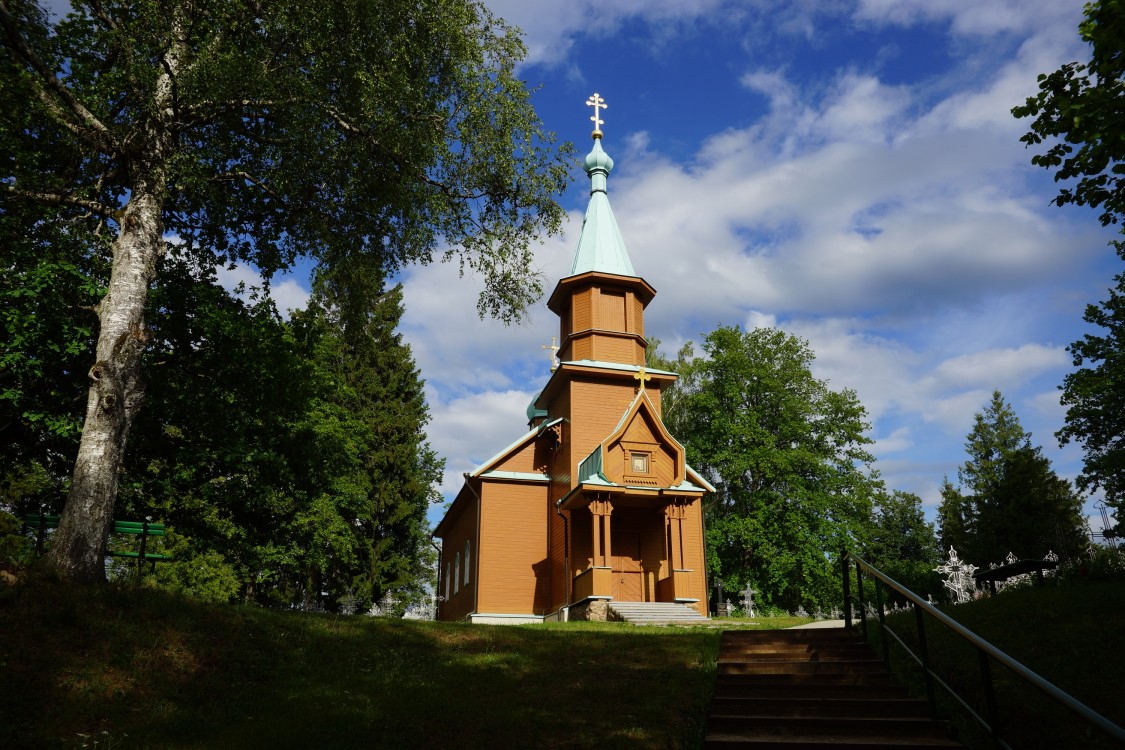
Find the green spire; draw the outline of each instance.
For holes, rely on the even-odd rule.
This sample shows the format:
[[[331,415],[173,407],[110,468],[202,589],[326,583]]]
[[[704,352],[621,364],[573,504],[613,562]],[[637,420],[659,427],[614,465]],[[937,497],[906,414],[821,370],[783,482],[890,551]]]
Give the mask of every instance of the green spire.
[[[570,275],[576,275],[594,271],[604,273],[631,276],[636,275],[608,200],[606,191],[608,174],[614,167],[613,159],[601,148],[602,132],[600,128],[603,122],[599,117],[599,110],[607,107],[604,101],[596,92],[587,102],[587,106],[594,106],[595,114],[591,119],[596,127],[593,132],[594,146],[585,161],[585,169],[591,180],[591,196]]]

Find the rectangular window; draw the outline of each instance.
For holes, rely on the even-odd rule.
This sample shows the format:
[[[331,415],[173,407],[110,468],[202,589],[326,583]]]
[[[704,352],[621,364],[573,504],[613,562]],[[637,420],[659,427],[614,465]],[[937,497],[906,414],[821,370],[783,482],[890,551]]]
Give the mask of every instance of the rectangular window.
[[[463,585],[468,586],[470,582],[470,542],[466,540],[464,547],[464,574]]]
[[[650,457],[650,453],[631,452],[630,457],[631,474],[645,474],[649,473]]]

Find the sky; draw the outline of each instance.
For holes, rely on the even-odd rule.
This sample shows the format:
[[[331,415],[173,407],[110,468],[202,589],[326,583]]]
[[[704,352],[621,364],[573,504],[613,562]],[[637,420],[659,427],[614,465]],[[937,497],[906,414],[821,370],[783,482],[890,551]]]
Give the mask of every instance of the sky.
[[[943,476],[955,480],[973,417],[999,388],[1059,474],[1072,480],[1082,468],[1079,446],[1060,447],[1053,434],[1064,424],[1058,386],[1073,368],[1066,346],[1090,330],[1081,320],[1085,305],[1102,300],[1121,266],[1093,209],[1051,205],[1058,187],[1019,140],[1029,124],[1009,112],[1037,90],[1036,76],[1089,55],[1077,34],[1083,0],[571,0],[561,1],[487,0],[492,11],[523,30],[528,55],[520,70],[546,128],[575,144],[579,159],[590,149],[591,109],[584,103],[596,91],[605,99],[603,146],[617,164],[609,178],[609,198],[635,268],[658,292],[646,312],[646,332],[669,354],[720,325],[773,326],[806,339],[815,353],[814,374],[834,389],[853,388],[868,411],[876,468],[889,488],[917,493],[933,520]],[[522,325],[512,327],[474,317],[480,279],[458,277],[456,265],[436,263],[402,273],[406,310],[402,327],[425,381],[431,415],[429,443],[447,462],[441,493],[450,501],[467,473],[526,431],[525,407],[550,376],[547,345],[558,332],[558,320],[540,301]],[[575,162],[570,190],[561,198],[569,218],[562,235],[544,239],[535,256],[548,293],[569,270],[588,198],[589,179]],[[304,305],[308,281],[299,275],[274,281],[273,292],[281,308]],[[229,286],[257,277],[251,269],[237,269],[222,277]],[[440,520],[443,505],[435,504],[429,518]],[[1102,526],[1088,502],[1094,531]]]
[[[1065,347],[1089,330],[1081,319],[1085,305],[1104,299],[1120,264],[1093,209],[1052,206],[1057,186],[1018,139],[1029,127],[1009,110],[1037,91],[1036,76],[1088,55],[1076,32],[1083,4],[1077,0],[897,0],[750,2],[654,0],[541,2],[491,0],[490,9],[524,30],[529,55],[521,70],[546,127],[575,144],[580,158],[589,150],[592,109],[584,103],[596,91],[606,100],[603,148],[616,160],[607,191],[635,269],[658,291],[646,312],[646,330],[669,353],[721,325],[775,326],[806,339],[815,353],[814,374],[834,389],[853,388],[869,414],[876,467],[890,489],[915,492],[933,520],[943,476],[955,480],[973,417],[999,388],[1061,476],[1073,478],[1082,468],[1079,447],[1060,448],[1054,434],[1064,423],[1058,387],[1073,365]],[[557,318],[539,303],[523,326],[511,327],[472,316],[480,281],[459,278],[451,265],[435,264],[406,272],[404,331],[428,386],[431,444],[447,463],[442,492],[451,500],[468,472],[525,432],[525,407],[550,375],[546,345],[558,331]],[[588,197],[589,180],[577,164],[564,203],[570,217],[564,235],[546,239],[535,256],[549,291],[569,270]]]

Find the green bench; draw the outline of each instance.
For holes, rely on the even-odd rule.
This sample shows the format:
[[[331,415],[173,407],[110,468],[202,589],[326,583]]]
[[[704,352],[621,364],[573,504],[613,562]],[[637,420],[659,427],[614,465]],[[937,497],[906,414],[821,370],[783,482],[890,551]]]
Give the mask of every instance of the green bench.
[[[139,552],[125,551],[110,551],[106,553],[111,556],[137,559],[138,566],[144,561],[151,561],[154,567],[156,562],[171,559],[171,556],[159,553],[146,552],[148,537],[162,537],[166,535],[166,526],[162,523],[155,523],[147,520],[141,521],[113,521],[113,533],[140,535],[140,548]],[[37,551],[42,555],[45,530],[59,527],[59,516],[39,513],[25,516],[25,525],[37,530]]]

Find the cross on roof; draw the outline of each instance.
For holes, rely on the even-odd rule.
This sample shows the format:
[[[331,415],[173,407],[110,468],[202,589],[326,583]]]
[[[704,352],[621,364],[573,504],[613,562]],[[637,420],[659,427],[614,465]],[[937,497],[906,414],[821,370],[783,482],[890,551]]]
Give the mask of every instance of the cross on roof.
[[[552,341],[550,345],[541,345],[541,349],[550,350],[551,372],[555,372],[558,368],[557,353],[560,348],[556,341],[556,337],[552,335]]]
[[[644,366],[642,364],[637,373],[633,377],[639,381],[640,381],[640,389],[644,391],[645,385],[645,381],[653,379],[647,373]]]
[[[599,118],[599,109],[609,108],[599,93],[595,92],[587,101],[585,105],[594,107],[595,114],[590,118],[594,123],[593,137],[599,138],[603,135],[600,127],[605,122]]]

